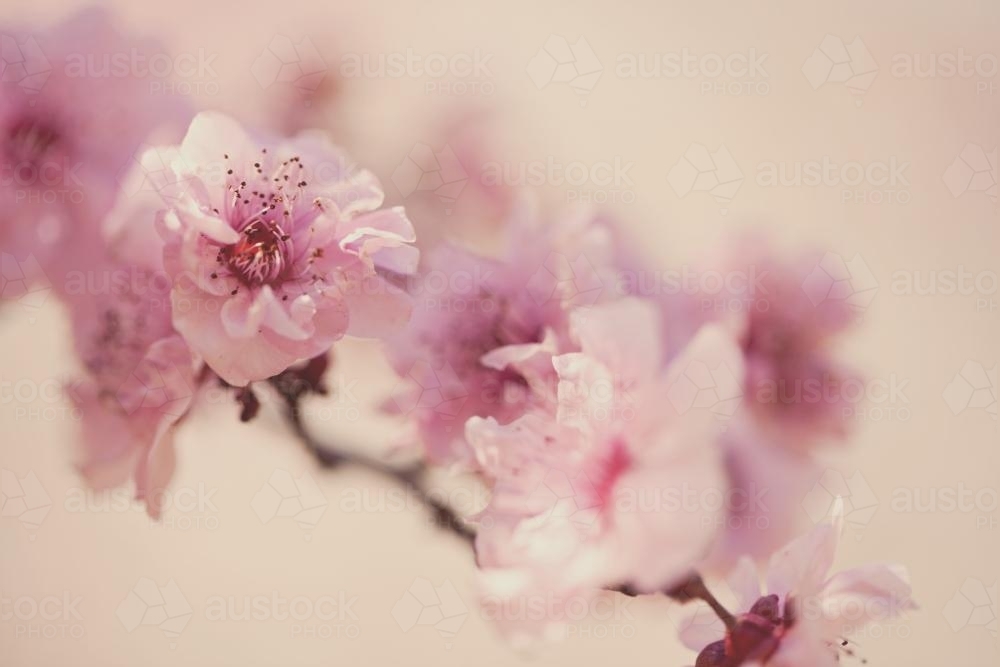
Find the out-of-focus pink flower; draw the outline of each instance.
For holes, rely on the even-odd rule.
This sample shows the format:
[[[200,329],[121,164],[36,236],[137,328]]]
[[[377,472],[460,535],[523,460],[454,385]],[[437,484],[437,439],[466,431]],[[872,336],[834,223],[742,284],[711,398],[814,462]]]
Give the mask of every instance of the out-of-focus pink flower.
[[[828,300],[813,305],[803,287],[808,272],[817,264],[818,258],[805,258],[797,264],[785,264],[762,255],[755,265],[758,273],[768,272],[760,281],[767,293],[756,298],[755,307],[749,308],[740,333],[740,340],[746,357],[748,406],[757,414],[769,436],[788,446],[808,446],[825,438],[847,435],[843,408],[849,405],[844,387],[844,383],[854,378],[853,374],[832,356],[830,346],[832,339],[846,329],[856,318],[846,301]]]
[[[122,67],[122,63],[148,63],[150,58],[165,52],[157,43],[122,36],[105,11],[90,8],[45,31],[2,30],[3,68],[0,86],[0,246],[22,258],[30,253],[39,258],[52,284],[59,289],[63,272],[88,264],[101,249],[95,245],[102,216],[112,207],[119,189],[118,178],[144,140],[159,127],[181,127],[191,118],[187,107],[178,96],[156,94],[148,68]]]
[[[92,268],[84,293],[73,295],[68,302],[76,348],[86,372],[85,379],[71,387],[71,397],[82,416],[82,472],[92,485],[102,488],[123,484],[132,473],[138,498],[145,501],[149,514],[155,518],[160,515],[163,493],[174,469],[173,436],[175,426],[189,410],[196,390],[197,361],[182,338],[173,331],[167,294],[156,288],[157,278],[139,265],[107,264]]]
[[[856,320],[856,313],[848,300],[833,298],[816,299],[810,289],[810,280],[822,258],[814,252],[785,257],[764,238],[757,235],[739,235],[709,259],[673,271],[651,270],[643,266],[621,275],[619,291],[655,298],[661,303],[665,330],[672,345],[688,339],[706,322],[719,322],[732,329],[744,352],[746,367],[743,405],[758,422],[757,427],[774,445],[807,450],[824,440],[841,438],[847,434],[843,408],[849,404],[843,386],[856,376],[835,358],[832,349],[835,339]]]
[[[840,654],[852,655],[848,637],[870,625],[890,621],[915,608],[907,572],[904,567],[889,565],[867,565],[828,576],[842,530],[842,503],[838,500],[834,508],[832,521],[819,525],[811,532],[791,542],[772,556],[767,576],[767,595],[762,594],[757,569],[749,558],[742,559],[727,581],[737,599],[736,623],[727,629],[718,618],[706,623],[710,613],[704,606],[683,622],[680,635],[685,645],[699,652],[697,667],[737,667],[741,665],[766,665],[774,667],[798,667],[802,665],[834,667],[840,663]]]
[[[846,436],[844,408],[850,406],[844,384],[856,378],[832,353],[833,338],[850,326],[855,314],[844,300],[827,299],[814,304],[805,286],[820,257],[809,254],[790,259],[782,257],[760,236],[743,236],[729,242],[718,260],[703,262],[680,273],[675,282],[667,284],[634,278],[623,283],[642,293],[656,288],[669,344],[684,340],[706,322],[717,322],[728,328],[738,340],[744,362],[737,408],[721,441],[734,499],[728,506],[730,517],[709,558],[702,566],[712,570],[731,567],[741,555],[765,557],[797,534],[799,502],[819,476],[814,455],[816,445]]]
[[[846,300],[825,298],[814,304],[807,289],[809,275],[821,261],[819,255],[809,253],[793,258],[783,258],[761,237],[745,236],[733,242],[718,265],[706,267],[701,273],[700,291],[694,295],[701,315],[698,319],[727,321],[736,332],[746,359],[745,403],[755,417],[766,438],[782,446],[806,449],[827,438],[840,438],[847,434],[843,408],[848,405],[843,385],[855,376],[834,358],[831,349],[832,341],[855,321],[856,315]],[[706,277],[709,271],[718,278],[710,280]],[[720,286],[707,294],[707,286]]]
[[[320,134],[304,133],[287,140],[251,137],[230,117],[204,112],[194,119],[180,147],[151,150],[143,156],[144,166],[165,165],[166,184],[161,190],[170,208],[161,217],[161,232],[166,239],[163,262],[172,282],[173,324],[192,348],[224,381],[240,386],[275,375],[292,364],[324,352],[344,334],[379,337],[405,324],[411,308],[406,294],[387,280],[385,276],[409,274],[417,267],[413,230],[402,209],[380,209],[383,193],[371,173],[351,170],[344,157]]]
[[[170,284],[162,269],[163,241],[153,231],[153,220],[161,205],[158,198],[122,195],[102,230],[93,230],[93,243],[103,250],[80,259],[82,263],[66,273],[61,295],[70,316],[75,347],[85,374],[67,390],[81,416],[81,472],[90,484],[100,489],[120,485],[132,478],[138,499],[144,501],[150,517],[160,517],[166,487],[174,471],[174,432],[191,408],[202,380],[201,363],[171,325]]]
[[[513,219],[504,251],[499,258],[486,257],[447,243],[428,253],[428,261],[410,287],[416,304],[410,325],[388,347],[391,362],[403,380],[386,406],[392,411],[408,414],[417,432],[414,436],[435,463],[467,465],[474,463],[464,437],[464,423],[472,416],[491,417],[502,423],[510,422],[536,403],[554,400],[555,375],[550,357],[578,349],[569,332],[568,314],[573,308],[598,303],[611,297],[614,251],[618,242],[612,229],[581,208],[547,226],[527,202]]]
[[[705,554],[721,522],[720,505],[709,501],[725,493],[726,481],[719,448],[712,444],[717,432],[710,414],[697,410],[679,413],[664,399],[677,368],[664,368],[657,309],[649,303],[629,298],[573,312],[572,328],[582,350],[553,358],[559,381],[557,406],[553,412],[535,411],[503,426],[494,419],[472,418],[467,425],[468,439],[486,475],[494,481],[491,503],[478,518],[481,526],[476,539],[477,561],[483,570],[487,600],[516,606],[551,597],[556,600],[587,599],[599,589],[625,583],[642,592],[662,591],[675,584]],[[689,349],[676,356],[675,364],[685,366],[692,356],[739,356],[734,343],[721,328],[710,326],[698,334]],[[503,628],[517,635],[542,633],[566,619],[555,614],[541,618],[512,618]]]

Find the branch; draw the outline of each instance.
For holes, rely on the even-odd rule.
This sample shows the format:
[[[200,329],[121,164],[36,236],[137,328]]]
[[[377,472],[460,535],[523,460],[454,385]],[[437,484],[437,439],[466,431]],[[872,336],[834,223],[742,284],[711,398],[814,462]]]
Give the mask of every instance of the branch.
[[[302,398],[309,393],[326,394],[321,378],[329,363],[325,356],[310,361],[304,368],[286,371],[268,381],[281,397],[284,404],[283,414],[296,437],[323,469],[332,470],[345,466],[353,466],[373,472],[404,487],[413,494],[432,512],[436,525],[446,529],[473,547],[476,534],[453,509],[430,494],[423,481],[428,469],[420,462],[404,467],[395,467],[361,453],[344,451],[323,445],[314,438],[303,421],[300,406]],[[693,570],[682,582],[669,589],[662,591],[663,595],[683,604],[696,600],[705,601],[730,631],[736,627],[736,619],[709,590],[700,574]],[[255,414],[259,403],[250,391],[247,395],[239,394],[245,414]],[[627,582],[609,589],[634,598],[641,592]]]
[[[321,444],[312,435],[304,423],[299,405],[301,394],[283,391],[281,386],[272,382],[284,401],[283,415],[296,437],[324,470],[333,470],[343,466],[353,466],[373,472],[402,486],[412,493],[432,512],[435,525],[450,532],[472,546],[476,534],[453,509],[430,494],[423,482],[427,472],[426,467],[419,463],[400,468],[388,464],[360,453],[342,451]]]
[[[686,580],[673,588],[665,592],[668,597],[683,604],[695,600],[702,600],[707,604],[730,631],[736,627],[736,619],[718,600],[707,587],[702,577],[696,572],[692,572]]]

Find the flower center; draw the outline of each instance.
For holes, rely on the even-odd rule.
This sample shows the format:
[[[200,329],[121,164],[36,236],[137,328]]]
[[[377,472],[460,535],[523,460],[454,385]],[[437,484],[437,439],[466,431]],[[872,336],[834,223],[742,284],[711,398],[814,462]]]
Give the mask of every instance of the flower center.
[[[615,486],[622,474],[629,470],[632,464],[627,444],[622,439],[617,439],[612,444],[611,450],[606,458],[602,462],[599,474],[593,485],[599,502],[602,507],[613,501],[612,497]]]
[[[8,128],[5,144],[7,154],[11,161],[18,164],[36,164],[42,159],[52,146],[59,142],[59,133],[51,125],[36,118],[27,117],[19,120]]]
[[[737,617],[735,626],[728,630],[725,639],[710,644],[700,653],[696,662],[696,667],[735,667],[746,664],[764,664],[771,658],[778,648],[782,637],[794,621],[788,604],[783,618],[777,595],[768,595],[758,599],[747,613]]]
[[[281,278],[285,270],[288,256],[286,244],[288,238],[277,225],[258,218],[250,222],[241,232],[242,236],[239,241],[223,248],[219,251],[220,263],[225,263],[241,281],[249,286],[257,286],[276,282]]]

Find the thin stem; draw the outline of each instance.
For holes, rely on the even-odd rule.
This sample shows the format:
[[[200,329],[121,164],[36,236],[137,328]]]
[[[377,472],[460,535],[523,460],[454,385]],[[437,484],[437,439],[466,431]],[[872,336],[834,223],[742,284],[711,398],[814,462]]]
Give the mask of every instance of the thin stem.
[[[733,630],[736,625],[736,619],[718,600],[706,585],[702,577],[694,571],[687,579],[677,586],[667,591],[666,595],[674,600],[684,603],[694,600],[701,600],[708,604],[713,611],[724,624],[728,630]]]
[[[323,468],[332,470],[344,465],[355,466],[375,473],[399,484],[415,495],[433,514],[436,524],[465,541],[470,547],[474,545],[476,534],[451,507],[432,496],[424,485],[427,469],[423,463],[417,463],[404,467],[395,467],[360,453],[344,451],[323,445],[312,436],[302,418],[300,403],[303,396],[309,393],[325,394],[321,379],[328,365],[328,357],[322,356],[310,361],[305,368],[286,372],[271,379],[269,383],[283,399],[285,418],[299,441]],[[661,593],[683,604],[697,599],[706,602],[730,631],[736,627],[736,619],[708,589],[701,576],[693,571],[686,579],[676,586]],[[240,395],[245,414],[252,417],[260,406],[252,392]],[[638,590],[628,582],[608,589],[633,597],[639,594]]]
[[[375,473],[399,484],[415,495],[421,503],[431,511],[436,525],[449,531],[472,546],[475,538],[475,533],[454,510],[430,494],[424,485],[423,479],[426,475],[426,468],[421,464],[412,464],[406,467],[395,467],[363,454],[333,449],[318,442],[309,431],[304,422],[298,404],[298,398],[282,394],[285,404],[284,415],[297,438],[323,468],[332,470],[345,465],[358,467]]]

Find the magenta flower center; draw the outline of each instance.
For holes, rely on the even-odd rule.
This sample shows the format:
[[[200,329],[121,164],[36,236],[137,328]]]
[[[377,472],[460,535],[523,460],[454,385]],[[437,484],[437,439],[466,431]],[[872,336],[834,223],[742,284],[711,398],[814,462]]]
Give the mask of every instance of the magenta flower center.
[[[727,631],[725,639],[710,644],[703,649],[697,658],[696,667],[735,667],[749,663],[765,664],[778,649],[781,639],[793,622],[793,616],[787,603],[784,616],[782,616],[777,595],[768,595],[758,599],[748,612],[737,617],[735,625]]]
[[[258,218],[253,220],[242,230],[240,240],[233,244],[222,248],[219,253],[220,261],[225,263],[239,280],[249,286],[256,286],[278,282],[282,277],[288,264],[287,237],[277,224]]]
[[[612,444],[612,448],[608,456],[604,461],[594,485],[598,503],[603,507],[611,502],[615,485],[622,475],[632,467],[632,460],[626,443],[619,439]]]
[[[28,117],[19,120],[9,127],[6,134],[5,151],[11,162],[18,164],[37,164],[59,140],[59,133],[50,124],[43,122],[36,118]]]

